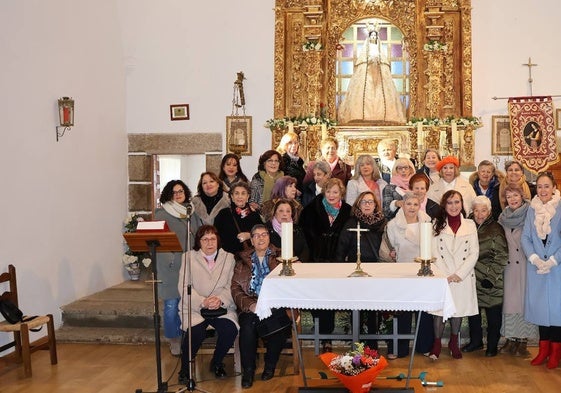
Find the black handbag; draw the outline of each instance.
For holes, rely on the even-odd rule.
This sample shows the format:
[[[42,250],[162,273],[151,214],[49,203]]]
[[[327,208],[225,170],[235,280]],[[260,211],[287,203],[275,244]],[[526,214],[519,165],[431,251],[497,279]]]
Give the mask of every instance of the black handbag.
[[[3,300],[0,300],[0,312],[7,322],[14,324],[22,322],[23,318],[23,313],[14,303],[7,299]]]
[[[259,321],[256,326],[257,333],[259,337],[264,338],[274,334],[286,328],[291,325],[291,320],[286,313],[286,309],[282,308],[275,308],[270,311],[272,311],[272,315],[264,319]]]
[[[227,313],[227,309],[223,307],[216,308],[218,309],[201,308],[200,311],[201,316],[205,319],[213,319],[224,315]]]

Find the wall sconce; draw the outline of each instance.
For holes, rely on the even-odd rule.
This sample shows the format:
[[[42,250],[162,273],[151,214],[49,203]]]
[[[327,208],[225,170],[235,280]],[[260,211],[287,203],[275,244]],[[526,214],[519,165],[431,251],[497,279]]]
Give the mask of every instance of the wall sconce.
[[[58,98],[59,122],[60,126],[56,126],[56,139],[58,143],[60,137],[61,139],[66,131],[71,129],[74,125],[74,99],[67,97]]]

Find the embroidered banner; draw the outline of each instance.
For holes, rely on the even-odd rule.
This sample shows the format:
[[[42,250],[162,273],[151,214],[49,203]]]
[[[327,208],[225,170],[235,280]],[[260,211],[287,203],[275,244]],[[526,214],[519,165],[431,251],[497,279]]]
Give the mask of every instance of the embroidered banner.
[[[523,166],[534,173],[538,173],[547,169],[549,165],[553,164],[559,161],[557,150],[552,98],[548,96],[535,97],[513,97],[509,98],[508,105],[510,118],[512,142],[513,155],[516,160],[522,163]]]

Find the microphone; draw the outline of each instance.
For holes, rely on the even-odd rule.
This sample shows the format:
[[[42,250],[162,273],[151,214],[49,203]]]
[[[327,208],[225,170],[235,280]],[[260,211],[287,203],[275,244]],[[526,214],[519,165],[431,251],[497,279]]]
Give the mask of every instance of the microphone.
[[[187,202],[186,209],[186,214],[187,218],[190,218],[192,214],[193,208],[191,201],[191,198],[189,198]]]

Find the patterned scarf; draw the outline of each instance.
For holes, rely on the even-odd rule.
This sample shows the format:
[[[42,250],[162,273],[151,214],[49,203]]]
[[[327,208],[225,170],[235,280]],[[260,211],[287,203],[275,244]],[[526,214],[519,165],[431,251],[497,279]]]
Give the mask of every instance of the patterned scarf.
[[[373,214],[369,215],[364,214],[361,210],[357,209],[354,214],[357,219],[362,223],[364,223],[370,226],[375,224],[385,219],[383,213],[379,212],[374,212]]]
[[[248,216],[251,212],[251,210],[249,204],[246,203],[245,207],[242,208],[238,207],[233,203],[232,203],[231,207],[234,212],[242,219],[243,219]]]
[[[250,293],[256,294],[258,297],[264,278],[269,274],[270,270],[268,264],[269,257],[271,254],[271,250],[267,249],[264,257],[262,263],[259,259],[256,252],[253,252],[251,256],[252,268],[252,274],[249,286]]]
[[[550,222],[556,212],[556,209],[559,203],[560,199],[560,195],[558,190],[555,190],[551,200],[546,203],[542,202],[537,195],[533,198],[530,205],[535,211],[535,216],[534,223],[537,233],[538,237],[543,240],[551,233],[551,229]]]
[[[342,201],[340,200],[337,205],[337,207],[334,207],[328,203],[327,199],[324,196],[322,199],[322,204],[324,208],[328,215],[330,223],[331,225],[335,221],[339,213],[340,209],[342,205]]]

